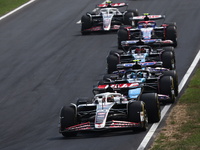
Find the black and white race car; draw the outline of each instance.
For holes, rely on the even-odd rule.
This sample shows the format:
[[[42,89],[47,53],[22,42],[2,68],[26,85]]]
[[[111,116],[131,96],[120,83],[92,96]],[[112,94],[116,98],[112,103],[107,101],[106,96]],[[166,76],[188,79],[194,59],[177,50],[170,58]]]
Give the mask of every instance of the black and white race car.
[[[103,76],[103,80],[98,81],[98,86],[94,86],[95,89],[99,89],[99,92],[104,92],[104,88],[105,89],[110,85],[114,90],[119,92],[125,95],[129,98],[136,98],[143,93],[157,93],[160,101],[174,103],[178,94],[178,76],[175,70],[170,70],[165,68],[159,67],[154,68],[150,67],[148,67],[142,68],[141,64],[137,61],[140,61],[136,59],[134,63],[122,64],[120,64],[117,66],[119,70],[118,71],[114,71],[113,74],[106,74]],[[103,91],[100,90],[102,89]]]
[[[81,19],[81,32],[83,35],[88,34],[92,33],[90,32],[101,31],[105,31],[118,30],[121,25],[132,25],[131,20],[130,22],[129,18],[134,16],[138,16],[138,11],[137,9],[133,10],[127,10],[128,4],[126,3],[112,3],[111,1],[107,1],[107,3],[105,4],[101,4],[97,5],[96,12],[87,12],[85,16],[84,14]],[[122,11],[119,8],[122,7],[126,7],[126,10]]]
[[[157,39],[166,40],[170,40],[174,43],[171,44],[175,47],[177,46],[177,27],[175,22],[167,23],[163,23],[159,26],[155,20],[164,19],[165,19],[165,16],[163,15],[150,15],[147,13],[146,13],[142,16],[136,16],[129,19],[137,23],[137,26],[131,26],[129,25],[121,26],[119,30],[118,31],[118,48],[121,49],[122,47],[121,42],[123,41],[134,40],[145,39],[143,40]]]
[[[171,70],[175,70],[176,68],[176,64],[174,47],[170,46],[153,48],[151,46],[145,45],[141,45],[136,43],[136,45],[131,46],[127,49],[121,50],[111,50],[108,55],[107,58],[107,73],[109,74],[117,70],[117,66],[118,64],[133,63],[133,60],[140,60],[140,64],[144,67],[148,66],[149,67],[161,67],[166,68]]]
[[[144,131],[148,128],[148,122],[158,122],[160,119],[160,107],[157,94],[156,93],[144,94],[139,97],[138,100],[131,99],[127,100],[122,94],[111,91],[106,93],[97,94],[92,98],[82,98],[78,99],[76,104],[71,103],[71,106],[65,106],[61,108],[59,126],[59,131],[64,137],[75,136],[78,132],[83,131],[100,131],[110,129],[129,129],[138,128]]]

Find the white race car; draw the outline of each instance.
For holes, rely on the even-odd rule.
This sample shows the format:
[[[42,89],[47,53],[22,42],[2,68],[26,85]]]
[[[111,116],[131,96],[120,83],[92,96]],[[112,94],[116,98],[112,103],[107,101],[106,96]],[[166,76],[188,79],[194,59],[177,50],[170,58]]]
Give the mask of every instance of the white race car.
[[[67,137],[72,136],[76,136],[77,132],[90,130],[93,131],[100,131],[108,129],[117,129],[121,128],[124,129],[128,129],[139,128],[144,131],[148,128],[148,120],[151,121],[158,122],[160,119],[160,109],[157,94],[153,93],[142,94],[138,100],[131,99],[127,100],[123,95],[119,93],[113,92],[111,86],[106,89],[111,89],[111,91],[95,95],[93,98],[84,98],[78,99],[76,104],[71,103],[71,106],[66,106],[62,107],[60,114],[59,131],[63,136]],[[150,113],[152,114],[148,114],[147,114],[146,107]],[[148,115],[151,117],[148,119],[148,118]]]
[[[84,14],[81,19],[81,31],[83,35],[88,34],[95,31],[103,31],[118,30],[121,25],[133,25],[134,21],[129,21],[130,16],[131,17],[138,16],[138,10],[127,10],[128,4],[126,3],[111,3],[111,1],[107,1],[107,3],[105,4],[101,4],[97,5],[96,12],[92,12],[92,13],[87,12],[85,16]],[[118,8],[120,7],[126,7],[126,10],[124,11],[120,11]]]

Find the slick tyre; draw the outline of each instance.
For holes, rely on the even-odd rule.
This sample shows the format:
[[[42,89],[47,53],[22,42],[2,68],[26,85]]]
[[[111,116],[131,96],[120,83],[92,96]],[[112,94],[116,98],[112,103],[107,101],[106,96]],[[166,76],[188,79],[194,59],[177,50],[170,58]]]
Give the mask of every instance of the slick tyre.
[[[85,30],[91,28],[92,27],[90,17],[87,15],[83,15],[81,18],[81,23],[82,23],[81,27],[81,31],[82,35],[86,35],[90,34],[90,32],[86,32]]]
[[[174,88],[174,92],[176,93],[174,93],[177,98],[179,92],[178,89],[178,76],[176,71],[174,70],[170,70],[168,71],[163,72],[164,76],[170,76],[173,78]]]
[[[161,56],[161,60],[163,63],[163,67],[166,68],[171,69],[169,70],[174,70],[176,67],[175,62],[175,58],[173,54],[173,52],[169,51],[164,51]]]
[[[141,129],[142,131],[146,131],[148,128],[148,118],[145,104],[140,102],[141,101],[136,101],[134,102],[129,104],[128,110],[128,114],[129,120],[130,122],[141,123]],[[141,120],[140,113],[143,113],[144,117],[143,119],[145,120]]]
[[[159,82],[160,88],[158,92],[161,94],[166,95],[167,95],[171,98],[167,101],[170,103],[174,103],[176,99],[175,100],[174,87],[173,78],[170,76],[165,76],[161,77],[161,78]]]
[[[114,71],[118,70],[117,69],[117,64],[119,64],[119,58],[117,56],[113,55],[108,55],[107,60],[107,73],[110,74]]]
[[[166,39],[168,40],[172,40],[173,42],[173,46],[176,47],[177,47],[178,42],[177,41],[177,27],[174,25],[168,25],[170,26],[166,27]]]
[[[160,104],[159,102],[157,93],[145,93],[141,95],[140,100],[141,101],[142,101],[146,104],[146,108],[148,117],[148,120],[150,123],[159,122],[161,117]]]
[[[135,10],[127,10],[127,12],[124,16],[124,25],[138,26],[137,25],[137,21],[134,21],[134,24],[131,23],[133,22],[128,19],[135,16],[138,16],[139,14],[138,10],[137,9]]]
[[[118,49],[122,49],[121,41],[122,42],[123,41],[127,41],[129,39],[128,34],[127,28],[126,30],[124,25],[123,27],[119,27],[121,28],[119,29],[117,35],[118,33]]]
[[[125,52],[122,50],[110,50],[109,55],[124,54],[123,53]]]
[[[61,110],[60,118],[61,118],[60,122],[61,126],[61,131],[67,128],[68,127],[76,125],[77,121],[76,113],[74,107],[68,106],[64,106]],[[76,136],[77,134],[77,132],[62,132],[62,135],[65,137],[69,137]]]

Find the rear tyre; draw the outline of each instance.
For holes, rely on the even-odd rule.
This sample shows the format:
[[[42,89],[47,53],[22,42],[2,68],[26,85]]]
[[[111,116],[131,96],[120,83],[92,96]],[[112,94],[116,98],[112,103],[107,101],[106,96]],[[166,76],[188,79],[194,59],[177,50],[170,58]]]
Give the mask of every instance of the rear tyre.
[[[62,119],[60,120],[61,126],[61,131],[65,130],[68,127],[73,126],[77,124],[77,120],[76,113],[74,107],[66,106],[64,106],[61,110],[60,118]],[[73,131],[71,132],[64,132],[61,134],[65,137],[70,137],[78,135],[76,134],[78,133]]]
[[[124,25],[138,26],[137,25],[137,21],[130,21],[129,18],[136,16],[140,15],[139,14],[137,9],[135,10],[127,10],[127,12],[124,16]]]
[[[130,122],[141,123],[142,127],[141,125],[141,130],[144,131],[146,131],[148,128],[148,118],[145,105],[144,102],[142,105],[140,101],[136,101],[134,102],[129,104],[128,111],[129,120]],[[140,113],[143,113],[144,118],[142,119],[144,120],[141,120],[140,115]]]
[[[164,68],[168,68],[168,69],[172,70],[176,69],[175,62],[175,58],[172,52],[170,51],[165,51],[162,53],[161,60],[163,62],[163,66]]]
[[[82,23],[81,27],[81,31],[82,35],[87,35],[91,33],[84,30],[88,29],[92,27],[90,17],[87,15],[83,15],[81,18],[81,23]]]
[[[113,55],[108,55],[107,60],[107,73],[110,74],[114,71],[118,70],[117,69],[117,64],[119,64],[119,58],[117,56]]]
[[[166,39],[174,41],[173,42],[173,46],[176,47],[177,47],[178,42],[177,41],[177,27],[174,25],[168,25],[170,26],[166,27]]]
[[[173,78],[170,76],[164,76],[162,77],[161,78],[159,82],[160,88],[158,92],[161,94],[166,95],[168,95],[170,98],[171,99],[167,102],[174,103],[176,99],[175,100],[174,87]]]
[[[175,96],[177,97],[179,92],[178,89],[178,76],[176,71],[174,70],[171,70],[163,72],[164,76],[171,76],[173,78],[174,88]]]
[[[159,122],[161,117],[160,106],[157,93],[145,93],[141,95],[140,100],[141,101],[142,101],[146,104],[146,108],[148,117],[148,120],[150,123]]]

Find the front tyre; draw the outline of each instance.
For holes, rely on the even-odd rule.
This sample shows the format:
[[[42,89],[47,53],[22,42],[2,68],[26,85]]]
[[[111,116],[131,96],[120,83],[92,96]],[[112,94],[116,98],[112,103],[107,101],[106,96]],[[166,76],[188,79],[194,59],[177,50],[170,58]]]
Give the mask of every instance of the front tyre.
[[[92,27],[90,17],[87,15],[83,15],[81,18],[81,23],[82,23],[81,27],[81,31],[82,35],[86,35],[91,33],[89,32],[84,30],[89,29]]]
[[[114,71],[118,70],[117,69],[117,64],[119,64],[119,58],[115,55],[108,55],[107,60],[107,73],[110,74]]]
[[[178,89],[178,76],[176,71],[174,70],[168,70],[170,71],[165,71],[163,72],[164,76],[171,76],[173,79],[174,86],[175,96],[177,97],[179,92]]]
[[[159,93],[164,95],[168,95],[170,98],[168,102],[173,103],[175,102],[176,98],[175,99],[174,85],[173,78],[170,76],[165,76],[161,77],[161,78],[159,82],[160,87],[159,92]]]
[[[77,120],[76,113],[74,107],[68,106],[69,107],[65,106],[61,109],[60,118],[60,131],[63,131],[67,128],[71,126],[73,126],[77,124]],[[71,132],[61,132],[64,137],[69,137],[76,136],[77,134],[77,132],[73,131]]]
[[[141,95],[140,100],[141,101],[143,101],[146,105],[147,113],[149,122],[153,123],[155,122],[159,122],[161,117],[160,107],[160,103],[159,102],[157,93],[145,93]]]
[[[175,60],[175,56],[174,58],[173,52],[169,51],[164,51],[161,56],[161,61],[163,62],[163,66],[164,68],[168,68],[168,69],[172,70],[176,69]]]
[[[145,104],[139,101],[135,101],[135,102],[130,103],[128,109],[128,113],[129,121],[131,122],[140,123],[141,125],[141,129],[142,131],[146,131],[148,128],[148,118]],[[142,114],[143,117],[141,117],[141,112]]]

